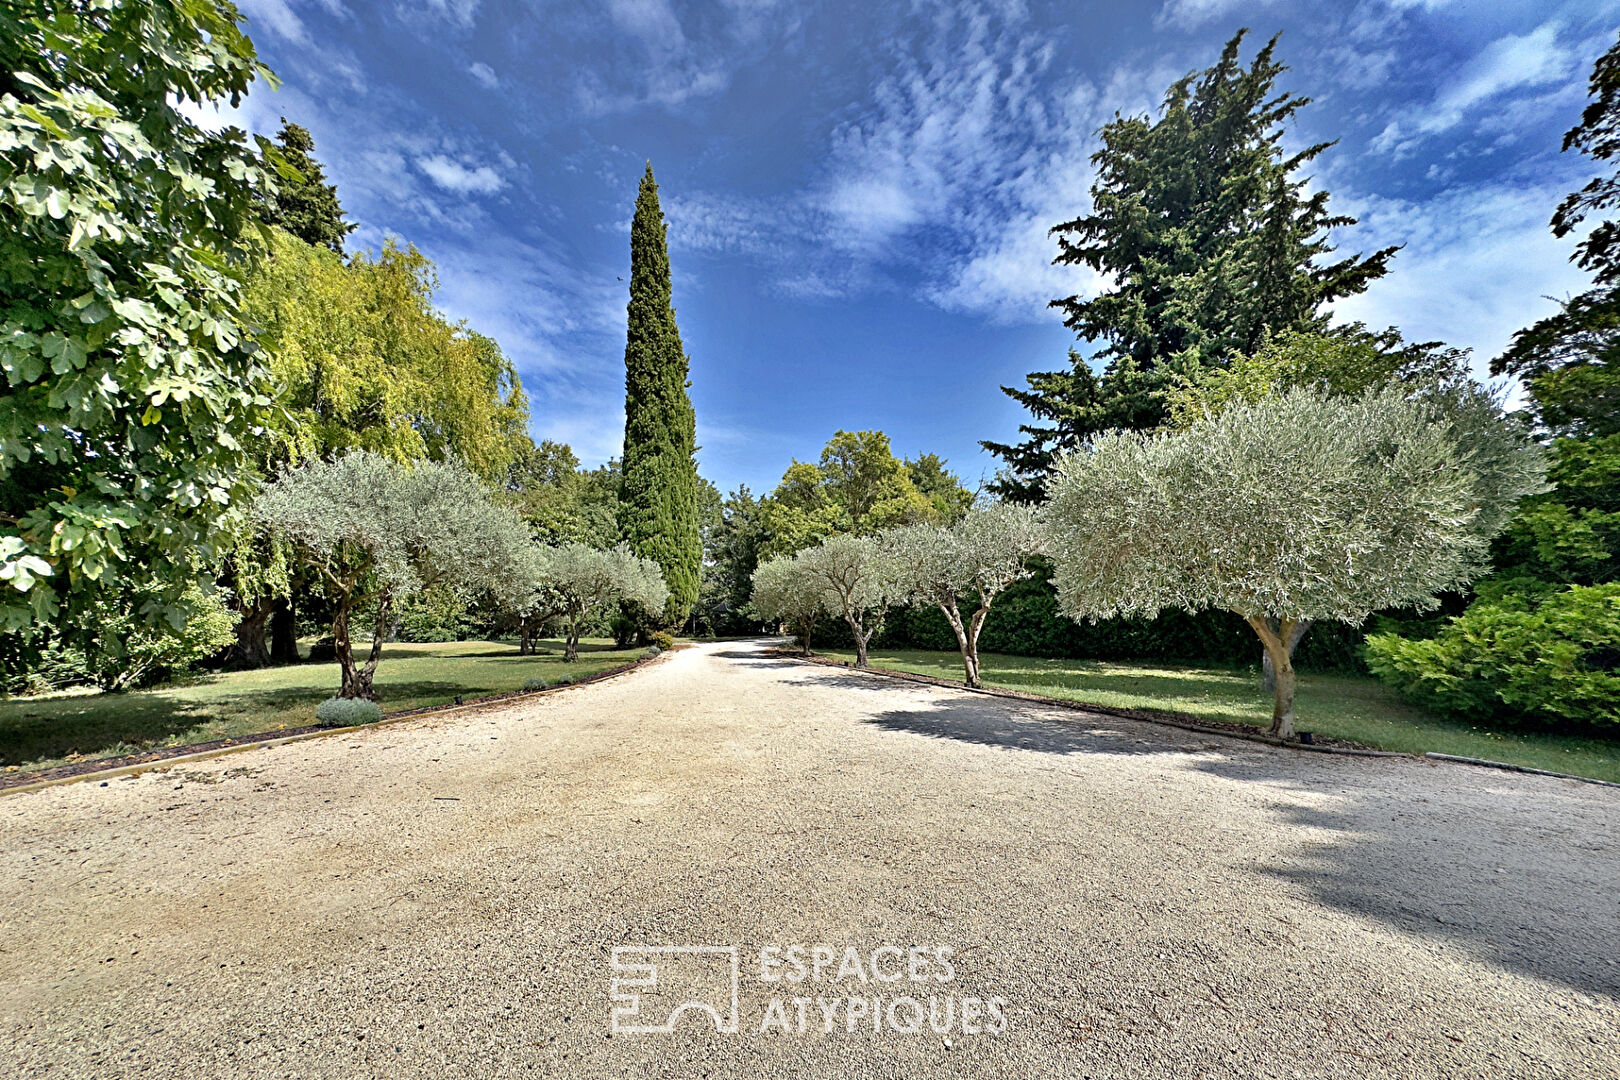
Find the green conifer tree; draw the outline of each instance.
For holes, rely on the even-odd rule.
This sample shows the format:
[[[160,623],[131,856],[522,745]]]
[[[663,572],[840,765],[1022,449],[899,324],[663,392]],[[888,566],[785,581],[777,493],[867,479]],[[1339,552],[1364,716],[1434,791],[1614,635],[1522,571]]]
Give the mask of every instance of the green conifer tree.
[[[626,420],[619,525],[623,538],[637,555],[652,559],[661,567],[670,592],[664,618],[671,626],[684,620],[699,595],[702,550],[697,505],[698,479],[695,462],[695,415],[688,393],[688,367],[671,300],[671,279],[664,218],[659,205],[657,185],[649,162],[640,186],[631,231],[631,272],[626,353]]]
[[[326,183],[323,168],[312,155],[314,145],[312,137],[307,130],[284,119],[277,140],[283,159],[298,173],[298,177],[282,176],[276,190],[261,207],[260,216],[268,224],[280,227],[309,244],[342,254],[344,238],[357,226],[346,220],[334,186]]]

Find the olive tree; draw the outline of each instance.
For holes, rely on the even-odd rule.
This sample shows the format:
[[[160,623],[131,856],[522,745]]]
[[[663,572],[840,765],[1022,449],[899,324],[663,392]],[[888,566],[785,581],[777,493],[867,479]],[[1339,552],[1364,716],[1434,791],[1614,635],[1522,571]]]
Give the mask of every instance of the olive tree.
[[[650,559],[636,556],[624,544],[604,552],[575,541],[557,547],[539,549],[538,574],[535,580],[536,589],[567,623],[565,662],[577,661],[581,626],[586,619],[610,604],[626,602],[637,605],[649,613],[663,611],[669,595],[659,564]]]
[[[868,645],[881,628],[889,608],[901,600],[904,590],[897,564],[875,538],[837,535],[799,553],[794,557],[800,571],[824,591],[824,603],[829,610],[845,618],[854,638],[858,668],[868,668]]]
[[[815,623],[827,610],[827,589],[820,577],[812,574],[792,556],[781,556],[761,562],[752,576],[751,607],[763,618],[777,621],[799,631],[803,652],[808,656],[811,648],[811,636]]]
[[[1045,551],[1045,533],[1032,507],[996,504],[988,508],[971,510],[954,526],[913,525],[880,534],[880,540],[896,562],[904,595],[910,603],[932,604],[940,610],[956,636],[968,686],[980,687],[978,638],[995,601],[1005,589],[1028,574],[1027,560]],[[963,597],[975,597],[976,609],[964,624],[959,603]]]
[[[1047,514],[1060,606],[1075,619],[1156,614],[1165,607],[1226,609],[1245,618],[1272,659],[1276,677],[1272,734],[1293,736],[1295,676],[1287,643],[1300,620],[1338,620],[1357,625],[1376,609],[1399,606],[1433,608],[1437,592],[1461,587],[1484,570],[1488,541],[1479,528],[1478,478],[1446,423],[1395,385],[1335,399],[1318,388],[1299,388],[1254,402],[1238,403],[1181,430],[1150,435],[1111,432],[1058,464]],[[1539,486],[1537,453],[1523,441],[1512,452],[1521,489]]]
[[[526,526],[514,512],[496,503],[480,480],[459,464],[425,461],[401,463],[367,451],[353,451],[333,461],[313,461],[284,472],[264,489],[254,504],[253,515],[271,534],[289,544],[296,560],[322,581],[335,604],[332,632],[342,676],[340,697],[376,699],[373,681],[395,602],[408,595],[437,587],[465,593],[492,588],[509,591],[522,570],[523,553],[532,545]],[[356,664],[350,624],[357,610],[375,603],[371,649],[364,665]]]

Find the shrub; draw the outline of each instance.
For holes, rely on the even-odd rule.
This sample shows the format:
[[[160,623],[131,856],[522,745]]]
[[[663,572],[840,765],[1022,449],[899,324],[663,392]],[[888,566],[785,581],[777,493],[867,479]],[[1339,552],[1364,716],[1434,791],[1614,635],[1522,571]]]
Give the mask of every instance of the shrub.
[[[167,620],[152,621],[138,612],[139,596],[129,595],[97,602],[92,609],[95,627],[94,639],[84,652],[90,674],[103,691],[118,692],[149,686],[185,672],[234,641],[236,618],[218,594],[204,592],[195,584],[186,590],[175,609],[184,615],[178,627]]]
[[[376,702],[364,699],[333,697],[322,702],[316,709],[316,718],[319,725],[325,727],[343,727],[378,722],[382,716],[380,708]]]
[[[655,631],[648,635],[649,643],[659,651],[667,651],[673,648],[675,644],[675,640],[672,634],[664,631]]]
[[[615,642],[616,649],[627,649],[632,645],[638,633],[638,626],[636,620],[622,613],[612,615],[607,627]]]
[[[661,655],[663,651],[657,644],[645,649],[641,655],[641,659],[651,659]]]
[[[1587,587],[1573,586],[1541,595],[1511,590],[1513,583],[1500,583],[1497,588],[1481,590],[1481,598],[1429,640],[1410,640],[1391,633],[1373,634],[1366,641],[1367,663],[1375,673],[1416,704],[1462,717],[1517,725],[1564,729],[1620,726],[1620,584]]]

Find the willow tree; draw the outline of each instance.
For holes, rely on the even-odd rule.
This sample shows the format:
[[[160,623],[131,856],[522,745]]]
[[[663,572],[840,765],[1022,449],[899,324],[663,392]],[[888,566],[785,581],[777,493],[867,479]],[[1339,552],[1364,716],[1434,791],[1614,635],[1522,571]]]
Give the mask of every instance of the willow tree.
[[[1347,401],[1308,387],[1237,405],[1179,431],[1151,435],[1110,432],[1084,451],[1060,459],[1054,472],[1048,517],[1059,604],[1074,619],[1155,615],[1166,607],[1227,610],[1245,618],[1274,662],[1276,678],[1272,733],[1285,739],[1293,736],[1295,676],[1286,640],[1300,620],[1338,620],[1357,625],[1375,610],[1392,607],[1433,608],[1440,591],[1460,588],[1485,570],[1488,542],[1478,527],[1477,479],[1447,426],[1399,387],[1384,387]],[[1521,484],[1535,488],[1539,456],[1528,442],[1519,447]]]
[[[896,563],[903,591],[909,602],[932,604],[940,610],[957,639],[968,686],[981,686],[977,640],[996,599],[1011,585],[1029,574],[1028,560],[1046,550],[1045,532],[1032,508],[1014,505],[1000,505],[968,512],[960,522],[950,527],[926,525],[908,526],[880,534],[880,541]],[[970,597],[975,609],[964,623],[960,602]]]
[[[699,593],[702,552],[698,508],[698,480],[695,459],[695,414],[688,395],[688,363],[675,319],[665,223],[658,200],[658,189],[649,163],[641,183],[632,222],[630,298],[627,315],[625,432],[619,514],[620,535],[635,554],[654,560],[661,568],[670,593],[662,618],[671,625],[684,621]]]

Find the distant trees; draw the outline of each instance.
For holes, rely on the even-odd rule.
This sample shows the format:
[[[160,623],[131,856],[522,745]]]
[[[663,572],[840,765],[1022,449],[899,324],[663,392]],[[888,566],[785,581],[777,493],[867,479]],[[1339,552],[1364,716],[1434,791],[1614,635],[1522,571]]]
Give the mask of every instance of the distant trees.
[[[751,608],[763,619],[779,622],[798,633],[803,651],[808,656],[811,650],[811,636],[817,621],[828,609],[825,583],[794,556],[782,555],[760,562],[751,576],[752,585]]]
[[[1111,433],[1057,462],[1048,514],[1059,601],[1075,619],[1154,614],[1166,607],[1226,609],[1244,618],[1262,642],[1276,673],[1272,734],[1293,736],[1295,678],[1288,641],[1302,619],[1359,622],[1381,607],[1433,605],[1436,592],[1461,587],[1484,570],[1488,539],[1478,527],[1480,479],[1450,426],[1396,385],[1345,400],[1309,387],[1232,405],[1179,431],[1156,434]],[[1521,441],[1500,470],[1498,483],[1532,491],[1539,485],[1539,462],[1533,448]]]
[[[573,541],[554,548],[540,548],[534,564],[534,586],[538,594],[549,597],[549,607],[567,622],[565,661],[576,661],[583,622],[612,604],[633,604],[652,616],[664,611],[670,595],[657,562],[634,555],[625,544],[603,551]]]
[[[767,555],[792,553],[836,534],[868,535],[889,526],[927,522],[944,523],[959,518],[973,498],[937,455],[923,454],[914,462],[895,457],[888,437],[882,431],[839,431],[825,444],[818,464],[794,461],[773,493],[760,506],[761,525],[766,535],[762,548]]]
[[[1031,373],[1028,390],[1002,388],[1046,424],[1025,425],[1021,444],[983,443],[1008,464],[992,489],[1007,499],[1039,502],[1052,459],[1111,429],[1148,430],[1165,421],[1164,393],[1173,375],[1225,364],[1232,355],[1254,352],[1268,336],[1289,329],[1324,329],[1329,301],[1357,293],[1386,272],[1393,247],[1368,256],[1331,259],[1333,230],[1356,223],[1355,219],[1330,212],[1326,190],[1308,190],[1310,178],[1300,171],[1332,144],[1319,143],[1290,154],[1281,148],[1284,129],[1309,99],[1275,91],[1275,81],[1286,68],[1275,59],[1275,37],[1245,67],[1239,59],[1244,31],[1229,39],[1215,65],[1177,80],[1167,91],[1159,117],[1120,117],[1103,127],[1090,213],[1053,227],[1060,245],[1057,264],[1086,266],[1112,284],[1088,300],[1075,295],[1052,302],[1082,341],[1100,343],[1101,377],[1072,349],[1068,371]]]
[[[298,564],[318,577],[335,607],[331,633],[342,673],[340,697],[375,699],[373,679],[390,626],[393,607],[403,597],[437,587],[468,591],[495,588],[510,594],[516,587],[512,580],[533,564],[524,561],[531,544],[526,527],[512,511],[496,504],[481,481],[459,464],[425,461],[402,463],[369,451],[351,451],[333,460],[313,460],[287,471],[267,486],[252,508],[255,518],[276,538],[291,546]],[[356,663],[350,623],[363,607],[372,616],[372,642],[364,664]]]
[[[871,640],[881,629],[888,610],[903,600],[904,586],[898,567],[891,555],[876,538],[837,535],[800,552],[793,558],[804,585],[821,593],[824,607],[831,613],[844,619],[852,634],[856,651],[856,668],[868,668],[868,650]]]
[[[199,0],[185,4],[9,5],[0,23],[0,367],[6,387],[0,398],[0,633],[96,633],[89,613],[100,597],[134,593],[140,617],[154,625],[192,610],[185,593],[214,559],[214,532],[252,493],[248,447],[271,399],[268,371],[246,336],[237,309],[240,278],[255,244],[255,199],[275,182],[240,128],[208,133],[185,117],[184,104],[239,99],[255,79],[266,75],[230,4]]]
[[[940,610],[957,639],[969,687],[980,687],[978,648],[979,635],[997,597],[1015,582],[1029,574],[1028,561],[1046,550],[1046,533],[1032,508],[1005,504],[969,511],[962,520],[950,526],[923,525],[905,526],[879,535],[879,541],[896,564],[900,591],[910,602],[931,604]],[[959,603],[970,597],[976,608],[964,624]]]
[[[323,167],[313,156],[314,140],[306,129],[283,118],[277,141],[283,168],[276,188],[263,196],[259,215],[266,224],[278,226],[307,244],[341,254],[345,237],[357,227],[354,223],[347,221],[333,185],[326,183]]]
[[[677,625],[685,619],[699,595],[702,552],[698,518],[698,480],[695,461],[695,416],[688,394],[688,363],[675,320],[665,222],[659,205],[657,185],[649,162],[641,183],[631,227],[631,273],[626,352],[626,411],[622,485],[619,508],[619,532],[632,551],[658,563],[669,586],[669,601],[659,621]]]

